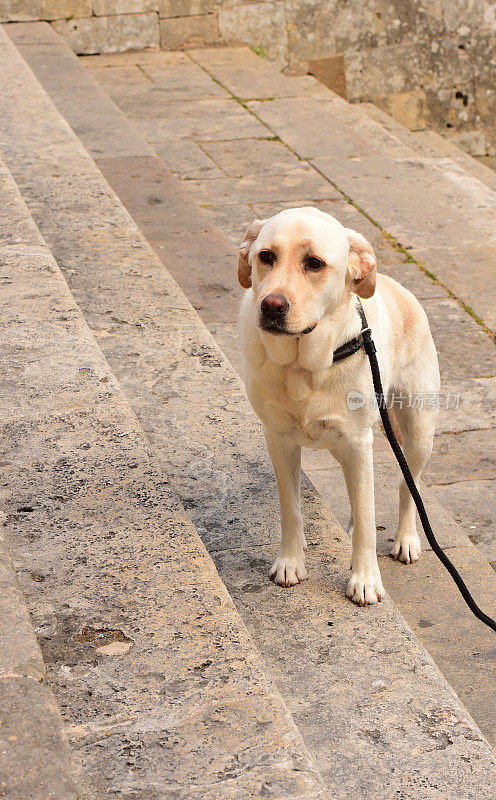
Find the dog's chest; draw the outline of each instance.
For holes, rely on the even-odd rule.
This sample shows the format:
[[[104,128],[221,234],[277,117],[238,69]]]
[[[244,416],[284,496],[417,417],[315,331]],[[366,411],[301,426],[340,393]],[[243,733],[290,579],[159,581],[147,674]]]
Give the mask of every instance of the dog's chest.
[[[264,402],[264,415],[269,423],[281,433],[289,434],[303,446],[317,448],[330,448],[344,436],[347,426],[347,417],[345,400],[329,381],[328,370],[318,374],[301,368],[287,367],[279,369],[278,373],[266,387]]]

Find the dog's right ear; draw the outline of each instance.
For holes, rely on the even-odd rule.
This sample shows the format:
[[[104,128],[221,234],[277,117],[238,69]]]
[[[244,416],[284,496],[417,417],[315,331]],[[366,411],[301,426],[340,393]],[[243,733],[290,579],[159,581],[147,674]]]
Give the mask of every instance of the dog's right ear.
[[[249,256],[251,248],[257,237],[266,220],[255,219],[245,233],[244,238],[238,253],[238,280],[241,286],[246,289],[250,288],[252,284],[251,277],[251,267],[249,263]]]
[[[351,229],[346,229],[346,231],[350,247],[349,252],[348,269],[353,278],[353,286],[352,290],[360,297],[365,299],[370,297],[375,293],[377,271],[375,254],[372,247],[363,235]]]

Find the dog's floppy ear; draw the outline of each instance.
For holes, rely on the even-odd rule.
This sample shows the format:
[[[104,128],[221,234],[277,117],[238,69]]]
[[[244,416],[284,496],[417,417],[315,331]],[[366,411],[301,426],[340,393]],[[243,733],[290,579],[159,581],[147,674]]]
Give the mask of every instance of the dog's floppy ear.
[[[238,265],[238,280],[241,286],[246,289],[250,288],[252,284],[251,277],[251,267],[249,263],[249,255],[251,248],[266,220],[255,219],[245,233],[243,241],[239,250]]]
[[[353,283],[352,290],[358,295],[363,298],[370,298],[374,293],[376,285],[376,278],[377,272],[375,255],[371,245],[364,236],[352,229],[346,229],[350,248],[348,260],[348,269],[353,278]]]

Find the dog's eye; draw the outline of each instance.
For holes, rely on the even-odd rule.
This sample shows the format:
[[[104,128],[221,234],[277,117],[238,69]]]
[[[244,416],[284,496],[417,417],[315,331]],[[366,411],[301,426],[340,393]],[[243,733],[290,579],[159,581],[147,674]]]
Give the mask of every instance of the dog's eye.
[[[262,263],[270,265],[274,262],[275,258],[275,254],[272,251],[268,250],[263,250],[259,252],[259,257],[262,262]]]
[[[321,260],[315,257],[308,257],[305,261],[305,266],[307,270],[312,271],[319,271],[325,267],[325,263]]]

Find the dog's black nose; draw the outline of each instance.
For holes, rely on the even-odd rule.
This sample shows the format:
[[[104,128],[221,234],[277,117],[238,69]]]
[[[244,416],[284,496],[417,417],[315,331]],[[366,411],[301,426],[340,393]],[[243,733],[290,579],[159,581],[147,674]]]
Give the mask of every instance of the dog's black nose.
[[[288,312],[290,305],[288,301],[284,296],[275,294],[270,294],[263,298],[261,305],[261,310],[263,315],[266,319],[275,320],[280,318]]]

